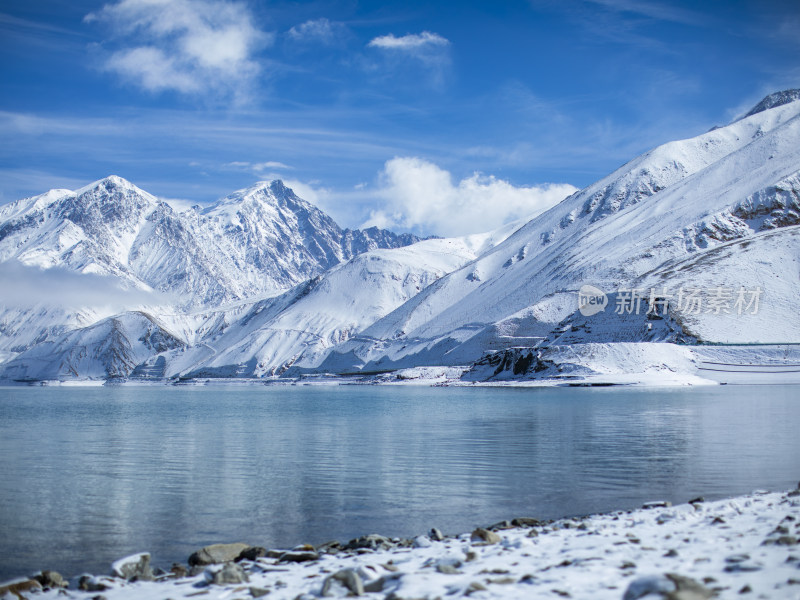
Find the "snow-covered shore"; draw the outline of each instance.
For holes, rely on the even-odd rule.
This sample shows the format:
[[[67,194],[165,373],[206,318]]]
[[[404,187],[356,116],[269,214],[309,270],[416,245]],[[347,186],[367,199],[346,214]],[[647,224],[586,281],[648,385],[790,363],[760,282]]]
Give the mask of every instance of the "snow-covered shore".
[[[312,600],[319,597],[343,597],[355,595],[390,600],[428,599],[466,596],[477,599],[555,598],[696,600],[710,597],[800,599],[800,489],[781,493],[758,492],[729,500],[703,502],[701,498],[679,506],[656,502],[646,508],[543,523],[525,517],[455,536],[440,536],[438,530],[411,540],[392,540],[373,534],[344,544],[330,543],[318,548],[303,546],[286,550],[265,549],[247,544],[212,546],[190,557],[191,568],[175,564],[171,572],[150,578],[149,555],[139,555],[118,561],[111,567],[116,576],[82,577],[82,587],[41,589],[36,582],[23,579],[15,584],[20,598],[103,598],[110,600],[181,598],[235,599],[268,596],[272,600]],[[15,598],[7,588],[0,585],[0,598]],[[239,562],[202,564],[238,556]]]

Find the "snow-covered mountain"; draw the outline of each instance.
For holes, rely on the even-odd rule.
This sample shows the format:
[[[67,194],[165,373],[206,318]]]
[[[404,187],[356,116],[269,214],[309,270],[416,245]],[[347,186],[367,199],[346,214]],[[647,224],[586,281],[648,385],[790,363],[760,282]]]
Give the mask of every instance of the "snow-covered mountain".
[[[528,376],[528,371],[561,372],[611,359],[651,368],[669,354],[680,369],[691,360],[675,344],[800,342],[796,303],[800,290],[800,92],[792,90],[768,96],[742,119],[690,139],[668,143],[642,155],[530,221],[480,236],[419,242],[377,230],[345,231],[278,182],[239,192],[210,207],[180,213],[120,179],[106,180],[77,192],[56,191],[0,208],[0,259],[112,275],[131,286],[183,297],[181,305],[145,305],[123,313],[73,312],[43,333],[34,324],[17,327],[32,343],[0,346],[7,358],[0,375],[15,379],[133,377],[137,378],[274,377],[313,372],[370,372],[421,366],[476,364],[468,378]],[[593,315],[578,310],[578,290],[592,284],[609,305]],[[43,320],[36,308],[24,307],[0,317],[0,333],[15,331],[13,319]],[[98,197],[113,198],[108,207]]]
[[[674,294],[682,287],[764,290],[759,314],[707,313],[682,315],[681,326],[685,334],[704,341],[752,343],[800,341],[800,324],[795,307],[800,287],[800,260],[796,227],[800,221],[800,102],[790,100],[795,92],[785,92],[760,103],[761,109],[730,125],[687,140],[665,144],[637,158],[528,223],[509,238],[473,262],[453,272],[337,349],[320,368],[334,370],[379,370],[428,364],[469,364],[490,349],[530,344],[567,327],[577,312],[577,291],[586,283],[611,293],[623,289],[670,288]],[[591,318],[591,342],[645,341],[640,327],[623,340],[613,322],[612,308]]]
[[[216,306],[231,301],[280,292],[370,249],[402,247],[420,239],[373,228],[361,231],[342,230],[327,214],[300,198],[280,181],[260,183],[225,198],[210,206],[181,212],[120,177],[112,176],[75,191],[57,190],[0,207],[0,262],[15,259],[23,264],[45,268],[60,267],[80,273],[92,273],[122,278],[130,287],[161,292],[182,307]]]
[[[378,249],[364,253],[277,296],[189,312],[150,308],[122,313],[40,343],[4,365],[3,376],[17,380],[56,379],[76,376],[153,378],[172,377],[257,377],[282,375],[291,367],[314,368],[337,346],[407,301],[436,280],[476,257],[519,227],[517,222],[492,233],[453,239],[431,239],[398,249]],[[102,334],[114,332],[114,339],[102,343]],[[153,347],[154,338],[162,345]]]
[[[123,306],[171,306],[151,309],[153,314],[182,312],[277,294],[370,249],[400,247],[419,241],[416,236],[372,228],[364,230],[341,229],[329,216],[294,194],[279,181],[257,184],[205,208],[195,207],[183,213],[120,177],[112,176],[77,190],[55,190],[0,207],[0,278],[7,293],[0,301],[0,361],[6,360],[39,343],[51,341],[76,328],[88,326],[117,313]],[[19,290],[20,282],[30,282],[27,294]]]

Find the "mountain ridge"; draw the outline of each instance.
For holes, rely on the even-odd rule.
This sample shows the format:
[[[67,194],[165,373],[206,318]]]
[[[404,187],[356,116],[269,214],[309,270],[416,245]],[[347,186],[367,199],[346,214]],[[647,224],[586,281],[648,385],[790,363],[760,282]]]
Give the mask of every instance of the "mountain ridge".
[[[342,230],[328,217],[279,182],[260,183],[230,195],[211,207],[186,211],[184,220],[163,202],[154,202],[115,179],[102,184],[108,193],[129,201],[118,207],[133,223],[106,252],[113,257],[130,246],[136,273],[169,271],[190,278],[172,283],[209,289],[197,272],[179,262],[186,257],[170,249],[207,239],[196,233],[202,230],[223,243],[199,245],[225,255],[228,264],[208,260],[210,278],[235,288],[229,297],[211,293],[212,301],[169,311],[157,306],[105,316],[91,325],[43,336],[20,352],[10,350],[0,376],[13,379],[133,377],[142,379],[277,378],[316,373],[359,373],[434,366],[474,366],[471,379],[491,378],[495,368],[506,378],[535,377],[540,371],[551,377],[605,369],[593,356],[610,356],[623,362],[640,344],[773,343],[800,338],[794,303],[800,290],[800,104],[781,93],[765,98],[761,109],[724,127],[652,149],[531,220],[481,235],[419,241],[375,230]],[[761,312],[747,315],[730,311],[683,313],[681,306],[655,319],[644,313],[620,314],[614,309],[629,289],[659,289],[664,296],[700,284],[706,289],[763,291]],[[297,281],[286,288],[247,295],[237,274],[273,260],[263,248],[281,252],[276,269],[334,263],[317,271],[298,269]],[[0,258],[5,223],[58,205],[65,196],[57,189],[0,212]],[[579,313],[578,289],[588,283],[605,292],[612,307],[591,317]],[[685,352],[662,354],[682,359],[671,368],[648,362],[662,356],[655,350],[646,352],[648,369],[685,369]],[[71,218],[59,233],[67,242],[84,242]],[[100,210],[90,188],[82,200],[91,212]],[[48,246],[27,258],[45,260],[56,250]],[[279,246],[291,232],[290,246]],[[104,346],[102,332],[114,339]],[[132,230],[150,233],[140,238]]]

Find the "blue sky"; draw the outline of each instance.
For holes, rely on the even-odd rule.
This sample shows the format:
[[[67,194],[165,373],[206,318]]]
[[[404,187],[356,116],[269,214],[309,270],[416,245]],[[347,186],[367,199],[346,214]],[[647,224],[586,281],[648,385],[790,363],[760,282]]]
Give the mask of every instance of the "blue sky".
[[[347,226],[377,224],[424,233],[451,234],[478,231],[544,208],[576,187],[583,187],[649,148],[669,140],[696,135],[742,113],[770,91],[800,86],[800,5],[795,1],[670,2],[655,0],[557,0],[360,2],[356,1],[266,2],[223,0],[43,0],[19,2],[7,0],[0,5],[0,138],[0,204],[60,186],[73,189],[110,174],[120,175],[158,196],[203,204],[263,179],[282,178]]]

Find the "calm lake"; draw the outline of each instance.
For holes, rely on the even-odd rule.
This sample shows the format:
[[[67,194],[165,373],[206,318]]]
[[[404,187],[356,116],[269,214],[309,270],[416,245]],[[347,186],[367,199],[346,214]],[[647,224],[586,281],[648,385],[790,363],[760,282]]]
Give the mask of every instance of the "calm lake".
[[[2,388],[0,392],[0,580],[46,568],[71,576],[86,571],[105,574],[113,560],[135,552],[151,551],[154,564],[168,569],[173,561],[185,562],[191,552],[209,543],[241,541],[273,548],[348,539],[368,533],[412,537],[436,527],[450,534],[518,516],[549,518],[636,507],[647,501],[667,499],[679,504],[699,495],[713,499],[765,489],[796,487],[800,473],[800,386],[732,386],[700,388],[508,389],[347,386],[335,387],[202,387]]]

